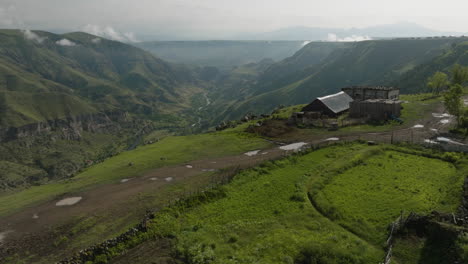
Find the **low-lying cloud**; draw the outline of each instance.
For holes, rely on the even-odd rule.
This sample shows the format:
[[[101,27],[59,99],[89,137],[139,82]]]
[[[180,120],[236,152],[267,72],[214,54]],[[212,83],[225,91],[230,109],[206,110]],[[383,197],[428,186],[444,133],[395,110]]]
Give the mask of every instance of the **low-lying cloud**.
[[[368,36],[363,36],[353,35],[348,37],[340,38],[335,34],[333,33],[329,33],[327,39],[327,41],[334,42],[357,42],[361,41],[372,40],[372,38]]]
[[[22,30],[23,33],[25,38],[32,41],[39,43],[39,44],[44,42],[43,41],[47,39],[47,37],[42,37],[28,29],[24,30]]]
[[[67,39],[62,39],[58,41],[56,41],[56,43],[57,45],[62,46],[76,46],[76,42],[75,44],[74,42]]]
[[[302,47],[306,46],[307,45],[313,41],[305,41],[302,43]]]
[[[89,24],[85,26],[81,29],[81,30],[87,33],[105,38],[122,42],[139,42],[139,41],[132,32],[128,32],[122,33],[109,26],[103,27],[97,25],[93,25]]]

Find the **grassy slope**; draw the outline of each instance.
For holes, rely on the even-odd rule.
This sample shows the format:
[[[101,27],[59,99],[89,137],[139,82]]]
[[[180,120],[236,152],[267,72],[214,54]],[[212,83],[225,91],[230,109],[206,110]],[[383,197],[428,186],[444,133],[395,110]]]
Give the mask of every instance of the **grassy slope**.
[[[450,48],[451,42],[460,42],[464,39],[424,39],[418,40],[405,39],[401,40],[384,40],[359,42],[342,49],[337,50],[320,64],[302,70],[301,74],[296,73],[288,75],[277,80],[269,81],[273,83],[265,89],[258,87],[261,92],[239,103],[227,115],[233,118],[249,111],[260,113],[267,112],[277,105],[282,104],[288,105],[306,103],[315,97],[333,93],[346,86],[355,85],[380,85],[390,83],[415,67],[430,60]],[[421,92],[421,90],[417,91],[411,90],[413,92]],[[262,78],[262,82],[268,82]],[[279,67],[274,65],[271,67]]]
[[[5,94],[0,95],[0,107],[8,111],[0,114],[0,120],[3,126],[17,126],[54,118],[72,116],[110,109],[118,109],[149,118],[164,114],[173,114],[192,109],[189,98],[196,93],[200,93],[205,90],[196,79],[194,72],[187,68],[165,62],[140,49],[122,43],[101,38],[95,43],[96,36],[78,32],[61,35],[38,31],[33,32],[44,39],[41,43],[25,38],[24,33],[18,30],[0,30],[0,91]],[[64,38],[74,42],[75,46],[60,46],[55,42]],[[18,100],[30,101],[33,96],[34,103],[25,108]],[[65,105],[61,99],[66,100]]]
[[[377,263],[383,252],[320,215],[307,201],[304,184],[320,167],[333,166],[336,159],[326,157],[331,153],[339,151],[341,159],[364,147],[356,145],[348,148],[334,147],[313,152],[305,156],[269,163],[256,169],[246,171],[236,176],[233,182],[225,187],[226,197],[217,201],[201,206],[176,218],[174,216],[158,217],[154,229],[159,230],[166,230],[177,237],[177,249],[184,255],[189,255],[194,263],[203,263],[212,256],[216,256],[214,263],[292,263],[301,250],[311,245],[322,246],[330,251],[324,254],[335,255],[358,256],[362,263]]]
[[[383,242],[386,238],[386,227],[399,216],[401,211],[425,214],[433,210],[438,210],[444,212],[452,212],[457,210],[464,178],[453,164],[444,161],[391,151],[384,151],[375,153],[359,165],[348,170],[334,177],[315,198],[317,203],[336,218],[337,222],[376,243]]]
[[[179,164],[193,160],[238,154],[249,150],[268,147],[269,143],[260,139],[252,137],[249,135],[232,131],[225,131],[217,133],[210,133],[191,136],[167,137],[159,142],[153,144],[140,147],[132,151],[125,152],[117,156],[111,158],[102,163],[93,166],[89,168],[82,173],[69,180],[40,186],[35,186],[22,191],[10,193],[5,193],[0,195],[0,215],[5,215],[26,206],[30,206],[39,202],[51,199],[66,192],[76,192],[84,189],[118,180],[124,178],[139,176],[149,170],[165,166]],[[134,162],[134,166],[128,166],[129,162]]]
[[[468,41],[452,45],[452,48],[448,50],[442,54],[434,58],[430,61],[422,64],[418,66],[404,74],[401,78],[393,82],[393,85],[400,87],[409,92],[414,92],[425,91],[427,88],[427,79],[431,76],[437,71],[441,71],[443,72],[450,73],[452,66],[456,64],[468,65]]]
[[[426,213],[434,209],[452,211],[458,206],[464,174],[448,162],[404,153],[413,151],[407,148],[382,146],[370,147],[358,144],[347,144],[323,149],[302,156],[296,156],[263,165],[255,169],[245,171],[236,176],[233,182],[224,187],[226,197],[191,209],[171,211],[157,217],[151,230],[156,234],[176,236],[177,253],[195,263],[207,263],[211,260],[215,263],[292,263],[300,260],[311,254],[319,261],[332,261],[322,263],[378,263],[383,256],[382,242],[387,234],[385,227],[399,215],[401,210]],[[306,191],[309,187],[316,203],[325,216],[315,209],[307,200]]]

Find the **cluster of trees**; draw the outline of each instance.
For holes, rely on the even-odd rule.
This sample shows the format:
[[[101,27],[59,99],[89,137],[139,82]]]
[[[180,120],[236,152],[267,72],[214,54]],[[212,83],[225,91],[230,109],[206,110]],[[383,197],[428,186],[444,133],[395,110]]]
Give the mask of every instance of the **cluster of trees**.
[[[438,95],[442,92],[444,92],[444,104],[448,112],[453,115],[457,118],[457,123],[459,128],[468,128],[468,109],[464,107],[464,103],[462,99],[462,95],[464,94],[464,84],[468,82],[468,67],[457,64],[451,69],[451,78],[445,73],[441,72],[437,72],[429,78],[427,83],[428,87],[432,90],[433,94]]]

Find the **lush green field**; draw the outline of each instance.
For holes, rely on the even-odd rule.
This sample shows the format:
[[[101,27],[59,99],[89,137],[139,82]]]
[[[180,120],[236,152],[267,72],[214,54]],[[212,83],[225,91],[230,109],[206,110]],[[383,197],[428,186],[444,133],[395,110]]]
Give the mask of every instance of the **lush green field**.
[[[5,193],[0,196],[0,215],[5,215],[26,206],[50,199],[67,192],[74,192],[104,184],[124,178],[128,178],[138,176],[150,170],[164,166],[179,164],[193,160],[238,154],[254,149],[265,148],[269,146],[269,142],[253,137],[248,134],[231,131],[225,131],[221,132],[187,136],[167,137],[156,143],[140,147],[132,151],[125,152],[109,159],[104,162],[93,166],[71,179],[56,183],[39,186],[35,186],[22,191],[11,193]],[[133,166],[128,166],[129,163],[133,163]]]
[[[363,145],[348,145],[344,147],[332,147],[314,152],[304,156],[295,156],[279,161],[266,163],[258,168],[245,171],[235,177],[232,183],[224,187],[226,197],[185,212],[170,212],[157,218],[152,230],[159,235],[172,235],[177,237],[177,252],[191,263],[254,263],[293,263],[312,254],[320,261],[331,260],[349,263],[377,263],[383,254],[383,250],[370,244],[323,216],[308,202],[305,185],[310,178],[316,176],[316,171],[323,167],[335,167],[338,159],[346,160],[367,147]],[[338,152],[337,157],[329,155]]]
[[[456,211],[460,198],[464,179],[453,164],[445,161],[392,151],[380,151],[374,153],[368,158],[356,158],[358,165],[335,176],[314,198],[316,202],[326,214],[334,219],[339,223],[364,237],[377,243],[382,242],[386,239],[386,227],[400,215],[401,211],[425,214],[433,210],[445,212],[452,212]]]
[[[425,151],[426,158],[422,153],[407,147],[379,146],[369,146],[361,144],[344,144],[317,150],[304,155],[296,155],[279,161],[269,162],[259,167],[239,173],[231,183],[221,188],[224,195],[213,201],[188,209],[177,207],[158,215],[151,228],[151,235],[175,237],[177,255],[189,263],[379,263],[384,255],[383,242],[387,235],[386,227],[400,215],[400,211],[426,213],[432,210],[451,212],[458,206],[464,175],[464,160],[456,161],[458,157]],[[306,195],[310,191],[311,201]],[[412,256],[419,254],[417,250]]]

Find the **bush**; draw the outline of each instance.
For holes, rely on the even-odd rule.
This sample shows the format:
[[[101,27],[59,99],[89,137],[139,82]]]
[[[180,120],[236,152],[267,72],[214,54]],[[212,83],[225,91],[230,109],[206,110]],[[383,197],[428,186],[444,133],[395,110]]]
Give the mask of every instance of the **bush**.
[[[364,264],[365,262],[360,255],[340,249],[336,247],[336,243],[330,242],[325,243],[327,244],[320,244],[312,243],[304,247],[296,258],[295,263],[298,264],[336,264],[340,263],[353,264]]]

